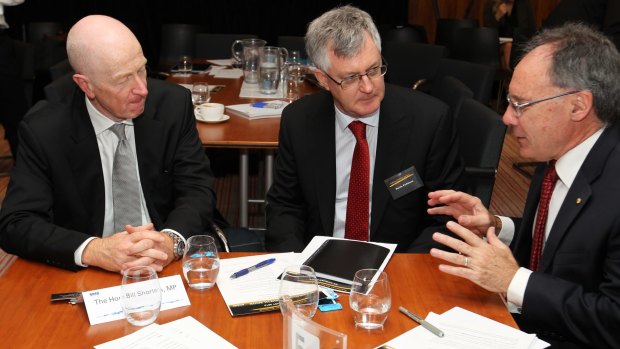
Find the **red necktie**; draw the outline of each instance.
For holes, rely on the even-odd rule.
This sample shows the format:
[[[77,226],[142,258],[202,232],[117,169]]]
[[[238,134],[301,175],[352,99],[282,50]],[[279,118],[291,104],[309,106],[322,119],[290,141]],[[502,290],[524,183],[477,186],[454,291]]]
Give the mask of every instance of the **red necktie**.
[[[357,142],[353,153],[347,201],[347,209],[345,227],[345,238],[364,241],[368,241],[369,229],[368,231],[369,217],[369,180],[370,164],[368,144],[366,138],[366,124],[359,121],[354,121],[348,126],[355,137]]]
[[[549,204],[558,176],[555,169],[555,160],[551,160],[548,165],[545,171],[542,184],[538,210],[534,231],[530,261],[530,269],[536,272],[539,268],[543,247],[545,232],[545,227],[548,215]]]

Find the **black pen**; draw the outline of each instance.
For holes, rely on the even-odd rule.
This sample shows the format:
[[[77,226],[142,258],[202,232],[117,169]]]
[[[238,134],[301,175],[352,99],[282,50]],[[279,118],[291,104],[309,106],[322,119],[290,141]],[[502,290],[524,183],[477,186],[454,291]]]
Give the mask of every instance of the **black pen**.
[[[234,279],[242,276],[248,274],[248,273],[256,270],[269,265],[275,262],[275,258],[270,258],[250,267],[242,269],[234,273],[230,276],[230,279]]]
[[[440,337],[444,337],[444,332],[439,329],[425,320],[416,315],[405,308],[401,306],[400,305],[399,309],[401,312],[420,324],[421,325],[437,336]]]

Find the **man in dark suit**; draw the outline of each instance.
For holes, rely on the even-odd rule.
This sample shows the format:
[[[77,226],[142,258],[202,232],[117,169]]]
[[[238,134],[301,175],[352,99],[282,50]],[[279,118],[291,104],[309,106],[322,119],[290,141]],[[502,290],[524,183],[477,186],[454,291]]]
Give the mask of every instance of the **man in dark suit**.
[[[424,229],[437,222],[426,213],[426,193],[437,188],[452,187],[460,176],[462,168],[452,128],[453,122],[446,106],[434,98],[411,90],[384,84],[383,76],[387,70],[386,63],[382,61],[380,37],[372,20],[367,13],[351,6],[344,6],[325,13],[310,24],[305,40],[307,52],[317,67],[315,76],[325,90],[303,98],[287,107],[282,115],[274,182],[267,195],[267,249],[273,251],[301,251],[315,234],[398,244],[397,251],[404,251],[421,235]],[[352,128],[356,124],[363,127],[358,140]],[[361,163],[365,166],[361,172],[356,170]],[[422,246],[424,242],[418,241],[414,246]]]
[[[25,117],[19,132],[21,145],[0,216],[0,245],[5,251],[73,271],[86,266],[95,266],[112,271],[119,271],[135,265],[150,265],[159,270],[182,255],[185,238],[208,231],[216,213],[211,171],[196,130],[190,93],[182,87],[146,79],[146,61],[139,43],[129,29],[113,18],[95,15],[86,17],[76,23],[69,33],[67,43],[68,56],[76,74],[72,77],[77,86],[65,103],[51,103]],[[113,163],[122,138],[112,131],[113,126],[123,126],[133,164],[135,181],[131,182],[136,193],[136,220],[119,222],[119,215],[125,210],[117,209]]]
[[[439,233],[434,235],[435,240],[456,250],[459,254],[432,249],[433,256],[457,265],[440,265],[441,271],[469,279],[488,290],[505,294],[519,324],[524,331],[535,332],[555,348],[620,348],[620,205],[616,204],[620,193],[620,71],[620,55],[612,43],[600,33],[584,25],[571,24],[545,31],[533,38],[525,50],[526,54],[516,68],[509,88],[509,106],[503,118],[520,145],[520,156],[543,162],[533,177],[522,219],[516,220],[491,215],[474,196],[451,191],[429,193],[429,205],[436,206],[428,210],[432,213],[453,215],[459,222],[448,222],[448,228],[464,240],[458,240]]]

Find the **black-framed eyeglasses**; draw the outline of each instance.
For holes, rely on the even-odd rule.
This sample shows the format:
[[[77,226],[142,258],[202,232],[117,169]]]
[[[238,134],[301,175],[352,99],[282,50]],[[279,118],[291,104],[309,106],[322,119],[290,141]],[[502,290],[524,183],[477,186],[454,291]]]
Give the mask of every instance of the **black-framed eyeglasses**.
[[[365,76],[369,79],[376,79],[380,77],[385,75],[387,71],[387,64],[381,64],[383,65],[373,67],[369,69],[363,74],[355,74],[350,76],[343,79],[339,82],[329,75],[327,72],[323,71],[324,74],[335,83],[339,85],[343,90],[353,86],[358,86],[363,77]]]
[[[506,99],[508,103],[514,110],[517,117],[521,117],[523,113],[523,109],[530,106],[546,101],[581,92],[581,90],[576,90],[574,91],[566,92],[561,94],[532,101],[520,103],[514,102],[509,94],[506,95]]]

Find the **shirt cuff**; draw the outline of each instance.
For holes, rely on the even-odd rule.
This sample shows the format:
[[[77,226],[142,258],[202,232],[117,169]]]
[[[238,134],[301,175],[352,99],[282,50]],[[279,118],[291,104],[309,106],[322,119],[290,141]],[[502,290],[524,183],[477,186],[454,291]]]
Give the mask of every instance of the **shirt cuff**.
[[[509,246],[514,236],[515,228],[514,221],[511,219],[507,217],[501,216],[496,216],[501,220],[502,224],[502,229],[498,232],[496,232],[499,239],[505,244]]]
[[[167,228],[162,230],[159,232],[165,233],[169,232],[174,234],[181,238],[184,243],[185,246],[187,246],[187,241],[183,235],[176,231],[172,229]]]
[[[74,253],[74,260],[75,264],[81,267],[88,267],[88,265],[82,263],[82,255],[86,247],[90,242],[91,241],[97,238],[98,237],[89,237],[78,247]]]
[[[507,293],[507,301],[513,304],[520,310],[522,306],[525,292],[529,278],[532,273],[532,271],[528,269],[521,267],[514,276],[508,288]]]

